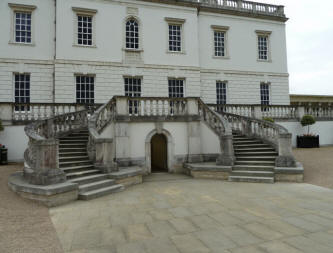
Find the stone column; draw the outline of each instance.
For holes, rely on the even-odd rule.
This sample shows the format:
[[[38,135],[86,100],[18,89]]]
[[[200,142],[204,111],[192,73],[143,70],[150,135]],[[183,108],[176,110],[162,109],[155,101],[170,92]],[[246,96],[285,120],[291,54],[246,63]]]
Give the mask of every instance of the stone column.
[[[12,121],[13,112],[14,110],[14,106],[12,104],[8,103],[9,104],[1,104],[0,107],[0,119],[1,119],[4,126],[6,125],[10,125]]]
[[[233,138],[232,134],[225,134],[227,135],[220,136],[220,141],[221,153],[217,159],[216,163],[217,165],[232,166],[234,165],[235,157],[234,155],[233,142],[232,140]]]
[[[39,185],[48,185],[60,183],[66,181],[66,176],[64,172],[59,168],[58,159],[58,140],[52,139],[48,139],[46,140],[40,140],[29,143],[29,147],[25,153],[25,158],[27,158],[26,156],[30,156],[29,152],[33,152],[33,161],[31,161],[31,167],[24,167],[24,176],[28,181],[29,183]]]
[[[276,158],[275,163],[276,167],[296,167],[296,161],[292,153],[292,140],[291,142],[292,134],[290,133],[282,133],[284,134],[279,134],[278,147],[279,152],[279,156]]]
[[[196,98],[187,98],[187,114],[190,115],[198,115],[199,110],[198,107],[198,99]]]
[[[301,119],[305,114],[305,107],[300,105],[298,106],[297,107],[296,117],[299,119]]]
[[[124,162],[126,166],[130,165],[125,162],[130,160],[130,141],[129,124],[127,123],[116,123],[115,126],[115,142],[116,156],[120,161]]]

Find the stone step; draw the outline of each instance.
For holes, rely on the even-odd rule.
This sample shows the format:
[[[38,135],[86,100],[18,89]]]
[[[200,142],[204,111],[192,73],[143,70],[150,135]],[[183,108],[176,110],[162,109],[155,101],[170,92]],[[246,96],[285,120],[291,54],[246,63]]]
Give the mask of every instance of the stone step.
[[[241,176],[229,176],[229,177],[228,181],[233,182],[245,182],[262,183],[274,183],[274,177],[259,177]]]
[[[108,179],[108,175],[106,174],[93,174],[95,175],[91,175],[75,178],[69,180],[69,181],[74,183],[78,183],[79,185],[91,183],[96,182],[103,180]]]
[[[82,140],[87,140],[88,138],[88,136],[84,135],[78,135],[70,136],[71,135],[59,138],[61,140],[71,140],[75,139]]]
[[[250,144],[263,144],[262,141],[258,140],[234,140],[233,143],[235,145]]]
[[[249,156],[247,157],[254,156],[278,156],[278,153],[274,151],[254,151],[252,152],[235,152],[235,155],[236,157],[241,156]]]
[[[233,140],[236,141],[244,141],[242,140],[246,141],[249,141],[256,140],[256,139],[244,137],[233,137]]]
[[[257,151],[261,152],[261,151],[265,152],[269,151],[267,152],[274,152],[272,151],[276,152],[274,148],[267,146],[269,147],[248,147],[236,148],[235,146],[234,151],[237,152],[259,152]]]
[[[273,166],[275,165],[275,161],[256,160],[244,160],[240,161],[236,159],[235,164],[236,165],[268,165]]]
[[[139,167],[121,167],[120,166],[119,171],[111,172],[109,175],[110,178],[117,179],[121,179],[134,176],[141,175],[143,173],[141,168]]]
[[[237,148],[271,148],[271,146],[267,144],[259,143],[257,144],[234,144],[234,147]]]
[[[67,173],[66,174],[67,178],[73,178],[77,177],[90,175],[100,173],[100,171],[95,169],[90,169],[92,170],[86,170],[78,171]]]
[[[271,166],[255,165],[234,165],[232,168],[233,171],[237,170],[241,170],[258,171],[274,171],[275,166]]]
[[[79,194],[78,198],[82,200],[89,200],[97,198],[103,196],[113,193],[118,192],[124,190],[124,186],[120,184],[116,184],[114,185],[90,191],[85,192],[83,193],[79,193]]]
[[[111,179],[104,179],[106,180],[97,181],[79,185],[79,192],[80,194],[85,192],[100,189],[106,187],[111,186],[115,184],[115,181]]]
[[[72,133],[67,136],[68,137],[79,137],[77,136],[88,137],[89,135],[89,133],[88,132],[84,132],[80,133],[82,132],[78,132],[76,133]]]
[[[79,152],[83,152],[87,153],[87,148],[86,146],[84,147],[79,148],[65,147],[59,147],[59,153],[68,153]]]
[[[271,161],[275,162],[276,156],[261,156],[259,152],[257,155],[258,156],[250,156],[236,155],[236,161]]]
[[[242,170],[236,170],[231,172],[231,176],[239,176],[256,177],[274,177],[274,172],[270,171],[260,171]]]
[[[88,159],[84,160],[77,159],[79,160],[73,161],[59,162],[59,166],[60,168],[64,168],[78,166],[83,166],[88,165],[92,166],[92,162]]]
[[[66,148],[85,148],[87,147],[86,143],[81,143],[83,144],[77,143],[78,144],[74,143],[59,143],[59,149]]]
[[[86,145],[88,141],[87,139],[76,139],[68,140],[60,139],[59,142],[59,144],[78,144],[76,143]]]
[[[62,158],[69,157],[73,157],[78,156],[76,157],[83,156],[87,156],[88,158],[87,153],[86,151],[81,151],[83,152],[71,152],[59,153],[59,157]]]
[[[59,156],[59,163],[66,162],[73,162],[85,160],[89,160],[89,158],[86,153],[85,155],[83,152],[84,155],[76,155],[61,157],[60,153]]]

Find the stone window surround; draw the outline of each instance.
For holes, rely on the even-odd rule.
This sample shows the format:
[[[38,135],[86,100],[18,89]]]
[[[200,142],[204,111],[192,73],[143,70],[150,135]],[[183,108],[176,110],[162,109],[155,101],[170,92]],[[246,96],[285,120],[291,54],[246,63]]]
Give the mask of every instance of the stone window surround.
[[[96,45],[96,24],[95,17],[97,12],[99,12],[95,9],[91,9],[78,7],[72,7],[72,9],[74,14],[73,21],[74,19],[73,32],[73,46],[76,47],[94,48],[98,47]],[[92,17],[92,45],[84,45],[78,44],[78,17],[79,15],[88,16]]]
[[[166,22],[166,26],[167,30],[166,35],[166,53],[171,54],[186,54],[185,47],[184,25],[186,21],[185,19],[175,18],[169,17],[165,17],[164,19]],[[169,48],[169,25],[180,25],[181,27],[181,51],[170,51]]]
[[[185,99],[186,95],[186,78],[182,77],[169,77],[167,78],[168,84],[167,82],[168,88],[168,97],[170,97],[169,88],[169,81],[172,80],[182,80],[183,82],[183,96]]]
[[[142,42],[143,32],[142,23],[138,16],[134,15],[129,15],[127,16],[126,16],[123,22],[123,46],[122,50],[126,52],[137,52],[139,53],[144,51],[142,47]],[[139,29],[139,47],[138,49],[126,48],[126,22],[130,19],[134,19],[137,21]]]
[[[31,73],[29,72],[13,72],[12,75],[12,84],[13,82],[12,89],[12,98],[15,103],[15,96],[16,98],[15,93],[15,76],[18,75],[28,75],[29,77],[29,88],[30,92],[29,99],[29,104],[31,101]],[[16,110],[15,108],[14,113],[18,113],[24,110]],[[28,111],[30,111],[30,107],[27,107]]]
[[[255,30],[256,35],[256,39],[257,57],[257,61],[260,62],[272,62],[271,55],[270,37],[272,33],[272,31],[259,30]],[[258,40],[259,36],[263,36],[267,37],[267,60],[261,59],[259,59],[259,50],[258,45],[259,41]]]
[[[34,5],[29,5],[12,3],[8,3],[8,5],[11,9],[11,26],[10,33],[11,31],[10,37],[9,44],[15,45],[30,46],[35,46],[35,35],[34,37],[35,31],[35,23],[34,10],[38,7]],[[16,42],[15,39],[15,13],[18,12],[22,12],[31,13],[31,43]]]
[[[72,103],[77,103],[77,96],[76,92],[77,92],[76,86],[77,84],[76,79],[78,76],[93,77],[94,83],[93,82],[94,86],[94,98],[93,98],[95,101],[96,81],[96,74],[92,74],[88,73],[84,74],[85,73],[74,73],[74,94],[75,94],[74,96],[75,102]]]
[[[212,58],[217,59],[230,59],[229,51],[228,46],[228,32],[230,28],[229,26],[223,26],[215,25],[211,25],[212,33],[212,40],[213,44],[212,49]],[[215,40],[214,35],[215,31],[219,32],[223,32],[225,33],[224,42],[224,47],[225,55],[223,56],[216,56],[215,53]]]

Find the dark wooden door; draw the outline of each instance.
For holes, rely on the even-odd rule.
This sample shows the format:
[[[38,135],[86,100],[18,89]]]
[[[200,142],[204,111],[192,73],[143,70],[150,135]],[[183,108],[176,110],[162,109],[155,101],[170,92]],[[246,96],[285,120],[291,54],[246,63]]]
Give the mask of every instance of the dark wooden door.
[[[151,142],[151,171],[154,172],[166,172],[168,171],[167,166],[167,142],[166,137],[162,134],[156,134],[152,137]]]

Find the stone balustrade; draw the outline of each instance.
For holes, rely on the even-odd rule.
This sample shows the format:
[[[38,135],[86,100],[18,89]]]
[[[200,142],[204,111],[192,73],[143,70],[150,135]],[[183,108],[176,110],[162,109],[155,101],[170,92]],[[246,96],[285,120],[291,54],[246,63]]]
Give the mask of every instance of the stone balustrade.
[[[285,17],[284,10],[284,6],[278,5],[274,5],[268,4],[249,1],[237,0],[180,0],[180,1],[197,3],[201,6],[206,7],[211,7],[215,8],[232,10],[249,13],[269,15],[272,16]]]
[[[19,123],[26,123],[26,122],[42,120],[56,116],[74,112],[86,109],[93,107],[100,106],[97,104],[93,105],[89,105],[70,103],[25,103],[27,104],[21,103],[10,103],[2,102],[0,105],[0,118],[4,121]]]
[[[330,104],[316,104],[294,105],[257,105],[235,104],[227,104],[223,105],[209,104],[212,109],[219,112],[223,112],[249,117],[260,119],[267,117],[280,120],[299,120],[306,114],[311,115],[319,120],[333,120],[333,106]]]

